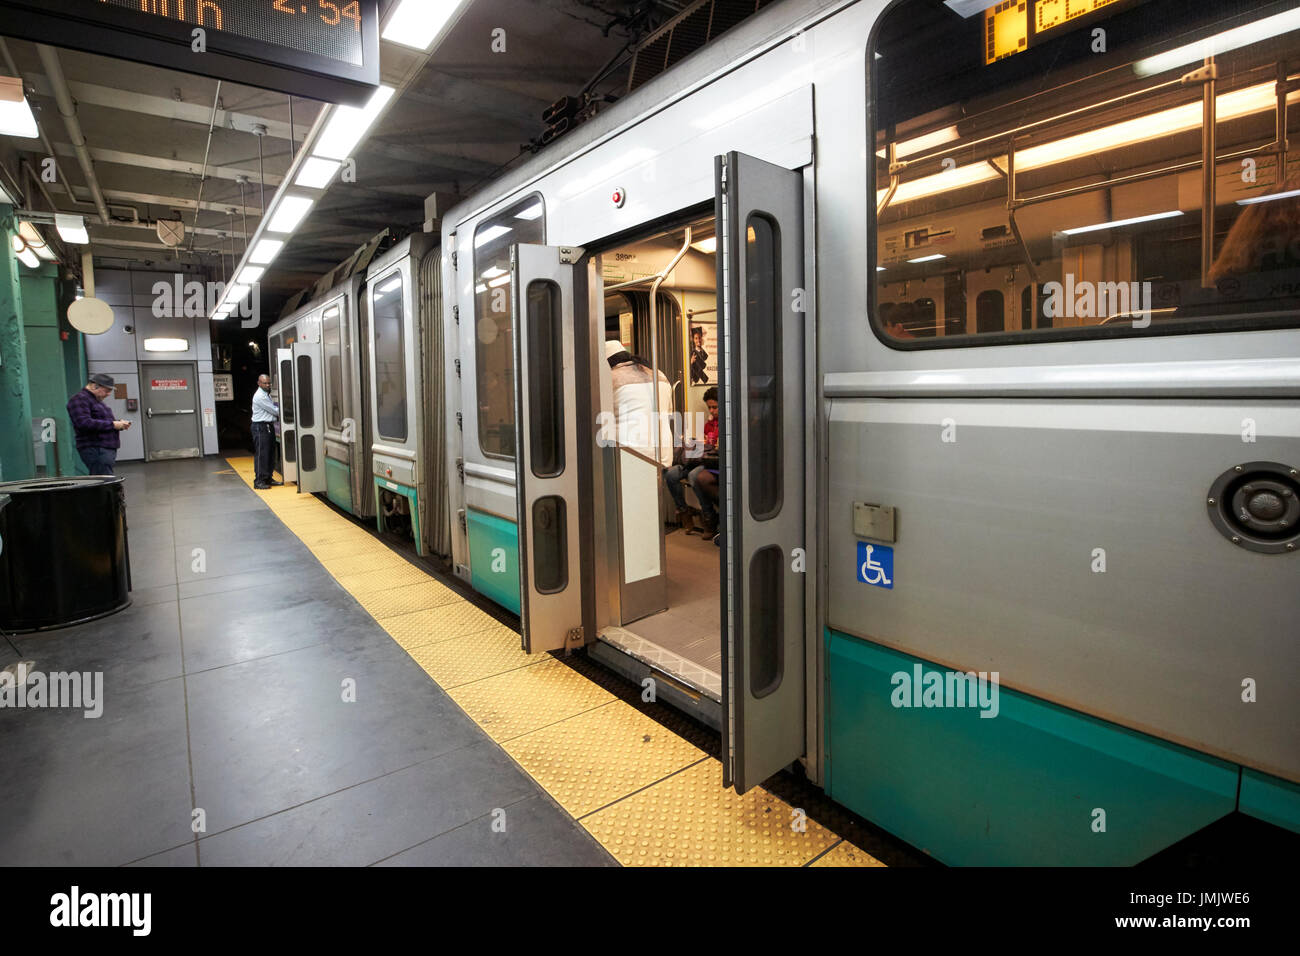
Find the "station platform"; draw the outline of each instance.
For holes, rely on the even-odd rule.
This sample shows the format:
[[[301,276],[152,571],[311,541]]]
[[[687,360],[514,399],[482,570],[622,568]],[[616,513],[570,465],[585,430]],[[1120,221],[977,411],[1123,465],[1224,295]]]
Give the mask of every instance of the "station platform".
[[[66,709],[0,710],[0,749],[6,756],[0,783],[0,865],[562,865],[881,866],[888,853],[863,849],[871,834],[787,781],[740,796],[722,788],[716,734],[663,706],[640,702],[639,690],[580,654],[526,656],[515,630],[454,582],[440,579],[325,502],[287,487],[253,491],[251,457],[121,465],[127,491],[134,603],[116,615],[73,628],[0,640],[0,668],[25,660],[29,670],[103,672],[103,715],[92,719]]]

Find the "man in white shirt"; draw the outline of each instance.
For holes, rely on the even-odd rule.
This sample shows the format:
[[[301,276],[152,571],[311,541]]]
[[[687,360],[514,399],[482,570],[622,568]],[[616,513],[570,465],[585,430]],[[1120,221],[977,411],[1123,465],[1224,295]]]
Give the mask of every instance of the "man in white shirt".
[[[274,458],[275,440],[274,423],[279,419],[279,407],[270,397],[271,379],[265,374],[259,377],[252,404],[252,432],[255,455],[255,476],[254,489],[265,490],[284,483],[274,480]]]

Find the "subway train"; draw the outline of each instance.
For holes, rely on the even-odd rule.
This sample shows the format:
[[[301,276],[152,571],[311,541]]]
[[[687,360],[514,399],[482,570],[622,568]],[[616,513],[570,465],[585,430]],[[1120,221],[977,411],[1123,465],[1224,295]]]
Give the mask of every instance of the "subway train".
[[[1235,811],[1300,831],[1300,589],[1300,163],[1287,138],[1300,130],[1300,18],[1292,3],[1257,0],[789,0],[769,7],[445,213],[439,235],[411,235],[270,329],[284,416],[286,478],[393,532],[519,618],[526,652],[585,652],[722,731],[723,784],[742,792],[791,767],[855,812],[948,864],[1134,864]],[[663,374],[673,446],[702,437],[707,388],[719,389],[721,535],[715,544],[669,527],[659,428],[646,455],[602,427],[616,406],[606,344],[615,341]]]

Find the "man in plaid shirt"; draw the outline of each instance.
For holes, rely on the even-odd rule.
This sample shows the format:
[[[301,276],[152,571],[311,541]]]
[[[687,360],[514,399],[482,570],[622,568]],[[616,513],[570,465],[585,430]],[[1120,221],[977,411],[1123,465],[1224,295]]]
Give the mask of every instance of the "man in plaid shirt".
[[[98,373],[90,376],[88,384],[68,401],[67,410],[74,429],[77,451],[92,475],[112,475],[120,443],[119,432],[128,429],[132,424],[127,421],[115,420],[111,411],[103,402],[113,392],[114,380],[110,375]]]

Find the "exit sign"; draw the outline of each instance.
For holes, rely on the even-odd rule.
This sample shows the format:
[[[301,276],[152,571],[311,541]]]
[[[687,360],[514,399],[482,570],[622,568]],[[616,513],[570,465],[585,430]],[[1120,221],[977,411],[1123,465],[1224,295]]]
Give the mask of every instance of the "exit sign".
[[[0,0],[0,34],[127,59],[322,101],[364,106],[379,83],[378,0]]]

